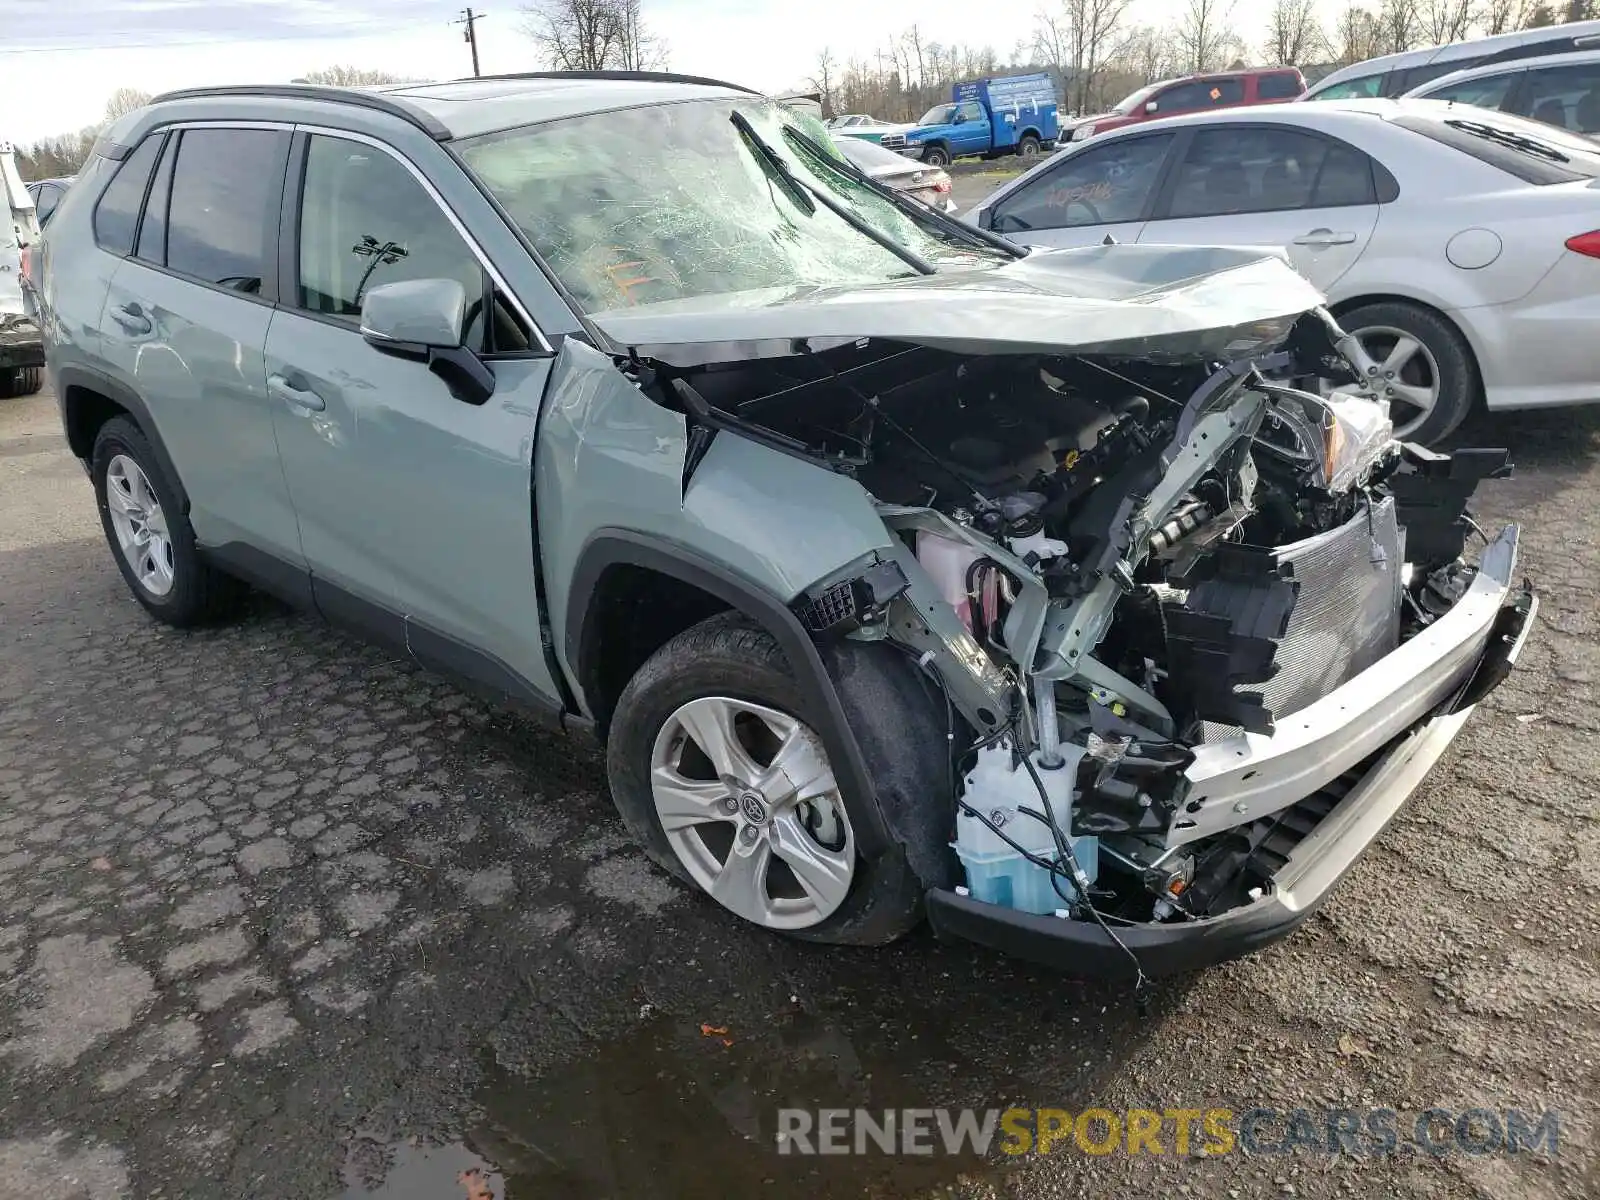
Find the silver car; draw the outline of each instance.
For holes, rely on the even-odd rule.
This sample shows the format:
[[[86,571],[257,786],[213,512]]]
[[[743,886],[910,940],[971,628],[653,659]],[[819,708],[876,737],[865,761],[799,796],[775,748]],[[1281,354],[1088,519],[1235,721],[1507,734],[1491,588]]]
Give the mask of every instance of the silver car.
[[[876,182],[899,191],[943,213],[952,213],[958,208],[952,197],[952,184],[948,172],[941,168],[929,166],[871,142],[848,136],[834,135],[832,141],[845,158]]]
[[[1353,394],[1322,397],[1268,381],[1273,362],[1349,374],[1348,342],[1311,285],[1274,254],[1247,249],[1110,246],[1033,254],[876,186],[810,137],[811,122],[759,95],[699,78],[609,74],[454,81],[377,92],[280,85],[174,93],[108,127],[46,232],[40,305],[68,444],[87,468],[115,568],[151,617],[179,627],[229,617],[247,580],[431,668],[601,743],[621,819],[660,867],[754,926],[821,943],[882,944],[929,916],[937,931],[1089,974],[1154,975],[1244,953],[1293,931],[1376,838],[1517,656],[1536,604],[1518,572],[1515,525],[1466,546],[1473,484],[1507,469],[1505,450],[1439,455],[1396,441],[1382,405]]]
[[[1519,114],[1555,127],[1590,136],[1600,135],[1600,48],[1534,59],[1480,66],[1455,72],[1407,93],[1408,97],[1439,100]]]
[[[1449,435],[1479,402],[1498,410],[1600,401],[1600,362],[1590,344],[1600,321],[1600,144],[1508,114],[1418,100],[1298,104],[1170,118],[1111,133],[1072,149],[992,193],[968,217],[981,226],[1032,246],[1063,248],[1105,241],[1193,245],[1250,245],[1280,249],[1328,299],[1332,311],[1360,343],[1367,390],[1387,401],[1399,434],[1430,445]]]
[[[1403,96],[1430,81],[1450,73],[1482,65],[1513,62],[1600,46],[1600,19],[1530,27],[1492,36],[1404,51],[1351,64],[1329,74],[1313,85],[1301,99],[1306,101]]]

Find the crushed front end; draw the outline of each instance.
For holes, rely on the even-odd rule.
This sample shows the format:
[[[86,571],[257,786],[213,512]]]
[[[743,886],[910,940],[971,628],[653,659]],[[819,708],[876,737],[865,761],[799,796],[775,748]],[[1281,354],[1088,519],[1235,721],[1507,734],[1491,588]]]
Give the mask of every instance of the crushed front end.
[[[669,354],[633,362],[647,385],[675,394],[690,419],[691,447],[731,430],[857,479],[890,532],[889,547],[815,582],[793,605],[812,636],[890,641],[914,661],[948,705],[952,795],[928,798],[949,810],[950,843],[964,882],[927,893],[935,931],[1084,974],[1161,975],[1246,953],[1295,929],[1397,812],[1485,694],[1508,673],[1532,624],[1537,600],[1517,575],[1518,529],[1483,532],[1466,511],[1476,485],[1510,471],[1505,450],[1432,451],[1395,442],[1384,406],[1351,391],[1317,395],[1273,380],[1340,374],[1342,332],[1287,271],[1257,264],[1251,297],[1221,315],[1195,298],[1228,295],[1228,273],[1175,281],[1062,313],[1105,331],[1145,320],[1148,332],[1049,348],[1037,332],[998,331],[986,342],[981,321],[926,320],[899,308],[883,318],[887,336],[827,340],[814,320],[806,337],[751,341],[716,365]]]

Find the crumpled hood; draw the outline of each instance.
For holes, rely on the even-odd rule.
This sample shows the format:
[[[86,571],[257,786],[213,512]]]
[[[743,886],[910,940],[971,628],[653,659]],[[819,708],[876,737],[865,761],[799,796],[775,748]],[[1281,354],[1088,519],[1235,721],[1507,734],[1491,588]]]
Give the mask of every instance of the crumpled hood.
[[[1264,352],[1286,337],[1296,318],[1324,302],[1322,295],[1277,252],[1261,248],[1107,245],[1035,253],[995,268],[967,270],[874,283],[765,289],[690,298],[594,313],[590,320],[620,348],[677,366],[793,355],[795,339],[807,339],[813,350],[861,338],[896,340],[963,353],[1079,353],[1176,361],[1247,357]]]

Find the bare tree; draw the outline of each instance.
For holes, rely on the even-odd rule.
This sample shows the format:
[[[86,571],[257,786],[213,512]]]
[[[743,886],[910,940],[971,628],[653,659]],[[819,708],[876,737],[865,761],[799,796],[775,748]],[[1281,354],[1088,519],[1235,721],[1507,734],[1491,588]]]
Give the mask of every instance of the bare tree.
[[[642,19],[641,0],[540,0],[524,9],[523,31],[535,42],[549,65],[558,70],[593,71],[612,69],[634,70],[651,69],[665,64],[665,51],[659,40],[649,32]]]
[[[820,95],[824,118],[838,115],[838,107],[833,103],[834,83],[838,68],[829,48],[824,47],[818,57],[816,72],[808,79],[808,86]]]
[[[1187,5],[1180,19],[1177,31],[1178,42],[1182,49],[1185,69],[1200,72],[1221,69],[1240,42],[1230,22],[1234,0],[1187,0]]]
[[[128,87],[120,87],[113,92],[107,102],[104,121],[109,124],[124,115],[149,104],[152,98],[151,93]]]
[[[1130,35],[1125,22],[1132,0],[1062,0],[1056,10],[1040,10],[1035,15],[1033,52],[1046,63],[1056,67],[1063,78],[1068,106],[1079,112],[1088,111],[1099,92],[1101,79],[1108,63],[1122,53]]]
[[[309,72],[292,81],[298,83],[345,87],[361,87],[411,82],[415,80],[377,69],[361,68],[343,65],[337,65]]]
[[[641,0],[612,0],[619,13],[620,36],[620,68],[624,70],[660,70],[667,66],[667,48],[661,39],[649,31],[643,22]]]
[[[1396,53],[1411,49],[1419,44],[1420,34],[1419,9],[1409,0],[1383,0],[1376,19],[1378,34],[1378,53]]]
[[[1380,53],[1381,36],[1377,20],[1372,12],[1353,3],[1349,3],[1335,20],[1332,50],[1336,59],[1343,66],[1375,57]]]
[[[1275,0],[1268,17],[1267,36],[1262,48],[1262,56],[1272,65],[1300,65],[1319,58],[1328,50],[1328,41],[1318,17],[1316,0]]]
[[[1422,38],[1427,44],[1445,44],[1464,40],[1478,19],[1478,12],[1475,0],[1421,0],[1417,12]]]
[[[1529,0],[1483,0],[1478,10],[1478,23],[1483,34],[1490,36],[1532,27],[1531,19],[1537,6]]]
[[[1160,30],[1146,25],[1132,30],[1117,63],[1131,78],[1128,82],[1137,85],[1163,80],[1180,74],[1186,69],[1182,64],[1183,50],[1176,36],[1169,30]]]

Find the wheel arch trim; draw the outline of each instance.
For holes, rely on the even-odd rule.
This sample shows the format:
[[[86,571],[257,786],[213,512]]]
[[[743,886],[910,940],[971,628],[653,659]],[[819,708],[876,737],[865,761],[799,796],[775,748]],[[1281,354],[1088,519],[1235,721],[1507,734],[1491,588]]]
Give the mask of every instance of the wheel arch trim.
[[[681,544],[627,529],[601,528],[590,537],[579,556],[571,578],[565,625],[565,656],[600,732],[609,724],[609,714],[596,713],[591,691],[601,633],[596,593],[605,571],[615,566],[633,566],[666,575],[704,591],[756,622],[779,643],[804,695],[821,718],[818,729],[837,777],[863,799],[867,827],[856,829],[858,850],[870,859],[880,857],[892,844],[860,745],[850,727],[840,698],[815,644],[790,608],[778,596]]]
[[[181,477],[162,438],[148,405],[133,389],[92,368],[74,365],[58,368],[55,380],[64,432],[75,456],[87,463],[93,455],[92,437],[80,455],[78,445],[74,445],[74,432],[83,403],[82,394],[89,393],[99,396],[124,410],[146,436],[161,468],[178,492],[182,510],[186,515],[190,507],[190,500]]]

